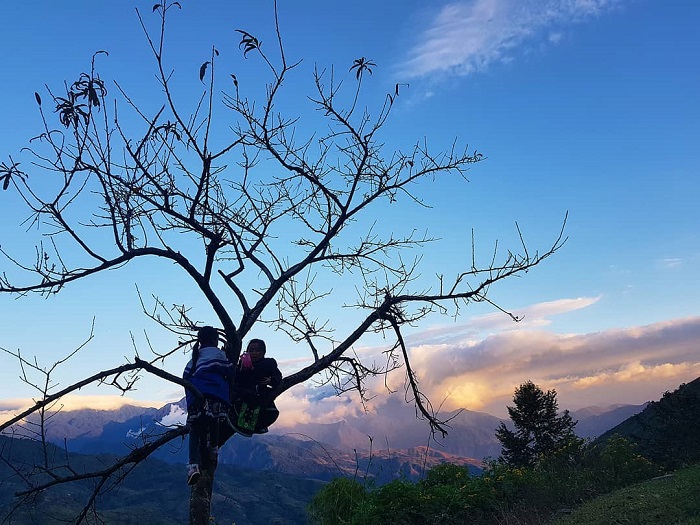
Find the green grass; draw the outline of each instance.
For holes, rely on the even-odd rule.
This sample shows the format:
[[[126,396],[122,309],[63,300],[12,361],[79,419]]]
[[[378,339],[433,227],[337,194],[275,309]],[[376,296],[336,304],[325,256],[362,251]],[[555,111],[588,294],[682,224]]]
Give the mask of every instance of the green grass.
[[[676,472],[669,476],[630,486],[586,503],[579,507],[571,514],[552,521],[550,525],[591,525],[595,524],[628,525],[700,525],[700,464]]]

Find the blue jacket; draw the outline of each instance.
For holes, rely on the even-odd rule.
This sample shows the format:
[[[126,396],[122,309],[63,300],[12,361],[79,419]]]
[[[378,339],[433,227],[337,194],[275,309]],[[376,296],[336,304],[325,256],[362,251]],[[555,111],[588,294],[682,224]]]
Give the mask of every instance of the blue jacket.
[[[193,371],[191,361],[187,364],[182,377],[191,382],[205,397],[214,399],[229,404],[230,382],[234,369],[233,364],[228,360],[224,351],[216,347],[201,347],[199,351],[199,355]],[[196,396],[186,389],[186,399],[188,408],[198,400]]]

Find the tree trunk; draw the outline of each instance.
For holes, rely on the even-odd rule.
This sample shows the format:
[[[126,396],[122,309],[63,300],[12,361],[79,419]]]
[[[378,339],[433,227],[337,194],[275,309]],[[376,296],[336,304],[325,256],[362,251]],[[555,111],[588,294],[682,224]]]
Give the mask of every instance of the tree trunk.
[[[208,453],[202,456],[201,475],[199,481],[191,489],[189,515],[189,525],[210,525],[210,514],[214,477],[218,461],[217,458],[210,458]]]

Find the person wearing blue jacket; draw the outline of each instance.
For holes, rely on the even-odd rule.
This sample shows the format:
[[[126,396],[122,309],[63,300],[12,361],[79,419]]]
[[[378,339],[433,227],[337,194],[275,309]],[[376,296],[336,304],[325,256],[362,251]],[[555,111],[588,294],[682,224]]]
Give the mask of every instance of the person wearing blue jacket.
[[[229,408],[230,390],[230,383],[234,370],[233,364],[229,361],[223,349],[218,348],[219,335],[215,327],[205,326],[198,331],[197,341],[192,349],[192,357],[184,369],[183,378],[191,383],[205,398],[201,399],[186,389],[187,421],[189,428],[189,462],[187,468],[187,485],[195,485],[200,477],[200,467],[204,450],[208,452],[214,460],[218,452],[217,444],[218,438],[219,419],[226,417]]]

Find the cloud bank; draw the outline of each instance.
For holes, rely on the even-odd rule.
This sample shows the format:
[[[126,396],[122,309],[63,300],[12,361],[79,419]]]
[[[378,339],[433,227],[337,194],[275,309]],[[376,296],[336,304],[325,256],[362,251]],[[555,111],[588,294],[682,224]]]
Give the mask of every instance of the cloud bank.
[[[590,406],[609,406],[613,404],[639,404],[660,398],[663,393],[700,376],[700,316],[671,320],[638,327],[622,328],[586,334],[561,334],[547,329],[553,316],[589,307],[598,301],[599,297],[583,297],[540,303],[513,312],[524,320],[516,324],[503,314],[475,317],[462,324],[433,327],[407,337],[408,350],[422,389],[436,406],[447,412],[460,408],[506,417],[506,406],[512,404],[513,389],[529,379],[545,389],[557,389],[560,408],[574,410]],[[333,423],[362,413],[379,411],[383,405],[404,397],[405,370],[398,370],[389,376],[385,384],[382,378],[368,384],[370,401],[363,406],[353,392],[338,396],[330,386],[317,387],[313,382],[295,386],[277,400],[281,415],[275,427],[281,429],[312,422]],[[117,408],[126,403],[160,407],[164,404],[138,402],[119,396],[70,396],[64,400],[64,410],[83,408]],[[25,399],[0,399],[0,420],[31,404]],[[357,349],[363,358],[381,355],[384,348]],[[166,417],[171,423],[184,421],[184,413],[175,409]],[[296,369],[300,363],[280,361],[282,370]],[[387,386],[396,393],[387,394]]]
[[[493,63],[508,62],[531,46],[555,44],[561,40],[563,31],[567,26],[602,14],[620,5],[624,0],[473,0],[450,3],[441,8],[418,34],[417,42],[408,53],[408,57],[400,67],[402,75],[407,78],[438,74],[450,74],[461,76],[486,69]]]
[[[422,389],[436,406],[441,405],[444,412],[460,408],[486,412],[506,418],[506,406],[512,404],[513,389],[530,379],[545,389],[557,389],[560,408],[573,410],[590,406],[609,406],[615,404],[639,404],[660,398],[663,393],[700,376],[700,317],[685,318],[638,327],[623,328],[588,334],[559,334],[543,330],[549,316],[594,304],[597,298],[579,298],[534,305],[521,311],[529,322],[504,331],[501,325],[505,316],[483,316],[457,327],[436,328],[411,336],[409,352]],[[324,396],[310,386],[300,385],[280,398],[281,426],[293,426],[295,422],[333,422],[364,411],[356,398],[350,394],[335,397],[324,389]],[[370,384],[370,395],[376,395],[366,406],[367,411],[375,411],[390,398],[383,383]],[[396,392],[395,396],[404,396],[404,372],[397,372],[386,383]],[[492,332],[480,336],[486,328]]]

